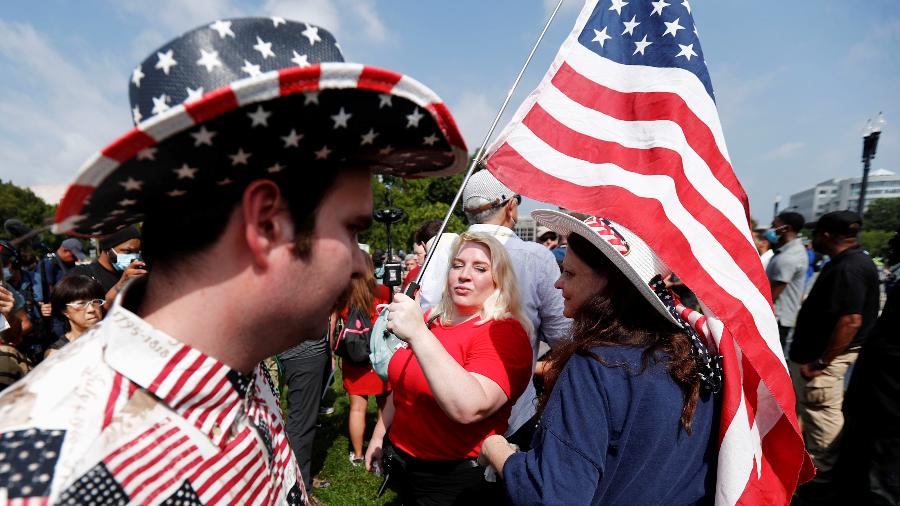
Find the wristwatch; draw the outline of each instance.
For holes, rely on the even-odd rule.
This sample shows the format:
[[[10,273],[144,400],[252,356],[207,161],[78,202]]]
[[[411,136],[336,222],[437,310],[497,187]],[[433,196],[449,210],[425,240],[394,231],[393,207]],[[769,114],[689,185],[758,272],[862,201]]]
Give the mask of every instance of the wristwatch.
[[[814,361],[813,363],[814,367],[818,370],[822,370],[828,367],[830,364],[825,362],[820,358]]]

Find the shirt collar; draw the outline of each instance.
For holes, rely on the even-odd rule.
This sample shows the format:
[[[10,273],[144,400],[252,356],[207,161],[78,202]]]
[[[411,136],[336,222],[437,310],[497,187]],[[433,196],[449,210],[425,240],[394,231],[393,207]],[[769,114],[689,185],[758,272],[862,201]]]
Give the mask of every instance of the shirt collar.
[[[144,282],[131,282],[118,296],[110,312],[99,326],[98,332],[108,337],[103,356],[109,366],[156,397],[220,446],[227,442],[231,425],[252,400],[249,394],[255,381],[255,373],[244,375],[202,352],[155,328],[126,307],[142,296]]]
[[[502,242],[503,242],[507,239],[514,237],[518,237],[514,231],[509,228],[502,225],[490,224],[474,224],[469,227],[469,232],[476,232],[485,233],[493,236]]]

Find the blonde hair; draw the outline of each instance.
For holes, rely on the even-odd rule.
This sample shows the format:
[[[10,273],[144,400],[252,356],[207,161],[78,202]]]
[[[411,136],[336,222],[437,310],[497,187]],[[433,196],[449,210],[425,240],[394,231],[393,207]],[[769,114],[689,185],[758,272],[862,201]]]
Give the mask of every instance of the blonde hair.
[[[502,244],[492,236],[482,233],[464,232],[455,240],[451,249],[450,259],[451,264],[465,244],[470,243],[483,245],[490,251],[491,273],[495,288],[494,292],[485,300],[481,308],[479,325],[491,320],[516,319],[530,336],[533,330],[531,323],[522,310],[519,295],[517,280],[508,254]],[[438,319],[442,325],[451,325],[454,315],[454,307],[450,293],[449,281],[445,281],[445,285],[440,303],[436,307],[429,320]]]

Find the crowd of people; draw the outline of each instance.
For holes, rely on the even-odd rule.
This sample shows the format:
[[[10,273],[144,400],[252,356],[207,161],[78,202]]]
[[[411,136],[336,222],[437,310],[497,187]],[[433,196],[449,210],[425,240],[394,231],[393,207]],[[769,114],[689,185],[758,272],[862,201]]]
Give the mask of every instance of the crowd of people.
[[[541,227],[533,243],[515,233],[522,198],[485,169],[473,174],[460,199],[469,227],[459,233],[441,233],[440,221],[424,222],[411,239],[412,255],[402,259],[406,272],[399,284],[378,282],[375,263],[357,240],[372,221],[372,173],[419,176],[461,170],[468,159],[451,115],[435,105],[434,93],[411,79],[392,89],[384,81],[398,76],[367,67],[353,85],[345,77],[361,69],[344,61],[338,44],[326,29],[276,18],[244,18],[204,25],[172,41],[142,63],[131,83],[136,129],[87,164],[59,207],[57,231],[98,238],[97,257],[89,262],[81,239],[68,238],[29,267],[11,241],[0,244],[4,275],[0,304],[3,320],[0,383],[0,499],[22,503],[304,504],[314,488],[311,457],[322,400],[338,365],[348,397],[349,464],[382,475],[404,504],[711,504],[715,501],[723,370],[713,339],[695,322],[701,303],[644,240],[619,223],[600,217],[541,210],[532,213]],[[757,237],[794,386],[805,443],[819,471],[815,490],[807,488],[800,499],[850,497],[889,504],[900,502],[897,291],[891,291],[882,310],[878,269],[857,241],[863,220],[848,210],[820,216],[805,247],[803,216],[783,212]],[[187,99],[182,88],[218,90],[232,82],[215,69],[227,65],[233,77],[258,53],[279,77]],[[388,336],[401,341],[382,375],[366,357],[370,343]],[[160,108],[158,94],[188,100],[184,108]],[[370,395],[379,408],[367,442],[366,412]],[[158,62],[203,51],[197,65]],[[304,63],[328,63],[311,69],[295,64],[302,50]],[[415,280],[421,286],[413,298],[403,292]],[[306,152],[287,158],[303,139]],[[378,134],[391,145],[374,145]]]
[[[775,216],[768,230],[758,232],[757,241],[769,281],[782,346],[788,363],[797,401],[797,411],[806,446],[817,468],[817,476],[809,485],[800,488],[799,496],[807,498],[809,504],[827,503],[837,497],[838,502],[861,500],[868,504],[897,504],[900,499],[900,448],[898,438],[900,426],[900,378],[897,374],[898,340],[900,326],[896,326],[896,289],[885,282],[886,303],[882,301],[882,283],[890,280],[876,265],[858,241],[863,225],[862,218],[853,211],[836,211],[825,214],[806,230],[803,215],[788,211]],[[892,242],[892,251],[885,261],[886,266],[900,264],[900,245],[896,236]],[[878,359],[869,358],[855,366],[863,349],[880,349]],[[844,423],[855,412],[855,424]]]

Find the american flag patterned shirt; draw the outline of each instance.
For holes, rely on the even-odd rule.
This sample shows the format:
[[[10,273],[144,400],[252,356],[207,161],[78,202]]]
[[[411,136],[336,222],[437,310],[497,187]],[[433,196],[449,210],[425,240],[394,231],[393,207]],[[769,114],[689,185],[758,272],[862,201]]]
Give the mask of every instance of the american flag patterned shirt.
[[[247,376],[159,331],[117,302],[106,318],[85,335],[57,353],[0,395],[0,504],[137,504],[160,505],[265,504],[306,504],[306,494],[298,466],[287,440],[278,401],[261,367]]]

